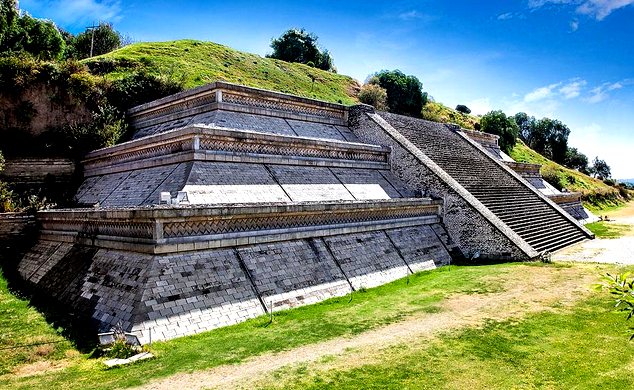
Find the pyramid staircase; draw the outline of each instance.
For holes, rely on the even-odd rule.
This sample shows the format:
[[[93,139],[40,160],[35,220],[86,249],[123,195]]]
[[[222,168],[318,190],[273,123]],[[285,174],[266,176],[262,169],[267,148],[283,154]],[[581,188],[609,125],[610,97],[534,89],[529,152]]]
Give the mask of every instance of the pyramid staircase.
[[[548,201],[511,172],[503,167],[477,146],[446,126],[433,123],[418,119],[385,113],[379,113],[385,120],[430,158],[442,169],[460,184],[535,250],[539,253],[553,252],[589,238],[592,235],[552,203]]]

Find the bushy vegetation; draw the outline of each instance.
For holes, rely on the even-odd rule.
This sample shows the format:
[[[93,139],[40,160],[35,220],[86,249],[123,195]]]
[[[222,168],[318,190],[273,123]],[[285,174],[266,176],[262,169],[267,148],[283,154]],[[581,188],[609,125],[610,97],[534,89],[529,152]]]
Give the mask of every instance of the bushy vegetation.
[[[314,33],[310,33],[303,29],[290,29],[286,31],[278,38],[271,39],[272,54],[267,54],[267,57],[294,63],[302,63],[323,70],[334,72],[336,73],[336,69],[334,66],[332,57],[327,49],[323,49],[318,42],[318,38]]]
[[[616,275],[606,274],[601,277],[602,283],[595,286],[595,289],[600,290],[606,290],[612,296],[615,301],[615,306],[619,311],[624,312],[627,316],[626,320],[630,320],[634,315],[634,277],[631,272],[626,272],[622,274],[617,273]],[[634,334],[633,332],[629,339],[631,342],[634,338]],[[630,331],[634,331],[634,327],[630,327]]]
[[[358,96],[360,102],[365,104],[372,105],[375,109],[379,110],[384,111],[388,109],[387,102],[387,94],[386,90],[379,85],[367,83],[362,86]]]
[[[74,35],[66,31],[61,31],[65,44],[64,57],[68,59],[74,59],[78,60],[108,53],[120,47],[122,43],[122,39],[121,34],[114,29],[112,23],[100,22],[99,25],[88,31]]]
[[[423,93],[423,86],[416,76],[410,75],[406,75],[399,70],[387,71],[389,70],[382,70],[369,77],[366,84],[375,84],[386,90],[387,98],[387,104],[389,111],[394,113],[420,117],[422,109],[427,101],[427,94]]]
[[[518,126],[513,118],[514,117],[506,116],[502,110],[495,111],[491,111],[483,116],[480,120],[481,131],[500,136],[498,143],[501,149],[506,153],[508,153],[512,150],[516,143],[518,135]]]
[[[26,212],[32,214],[39,210],[51,208],[56,205],[47,200],[47,198],[33,193],[18,193],[13,190],[9,184],[1,180],[0,181],[0,213],[11,212]],[[0,174],[4,170],[5,160],[2,152],[0,149]]]
[[[45,60],[60,59],[63,55],[65,48],[65,43],[60,32],[52,22],[48,20],[33,18],[29,14],[25,13],[20,14],[16,6],[17,1],[11,0],[0,0],[0,54],[4,55],[22,53],[28,53],[37,58]]]
[[[471,112],[471,108],[470,110],[466,105],[460,105],[460,104],[456,106],[455,110],[461,113],[468,114],[472,113]]]

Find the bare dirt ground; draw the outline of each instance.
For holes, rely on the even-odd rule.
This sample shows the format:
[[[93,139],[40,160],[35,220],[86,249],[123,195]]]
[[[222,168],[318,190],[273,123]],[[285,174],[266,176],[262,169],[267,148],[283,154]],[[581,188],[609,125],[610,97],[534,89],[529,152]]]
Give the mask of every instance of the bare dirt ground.
[[[610,224],[623,225],[630,225],[630,229],[624,232],[622,237],[615,239],[596,239],[591,241],[587,241],[562,251],[553,256],[553,261],[573,261],[628,264],[634,264],[634,202],[630,202],[628,205],[620,209],[602,214],[607,215],[610,219]]]
[[[241,364],[226,365],[198,372],[178,374],[149,384],[138,389],[191,389],[212,388],[216,389],[249,388],[274,371],[286,366],[319,361],[326,357],[345,358],[346,367],[365,364],[380,356],[380,350],[390,346],[398,345],[417,339],[433,338],[438,333],[467,326],[482,326],[487,319],[502,320],[521,317],[530,313],[551,309],[556,304],[563,308],[591,292],[586,286],[596,280],[596,266],[589,264],[566,268],[523,266],[514,267],[513,271],[503,275],[504,291],[486,294],[456,295],[442,302],[442,312],[412,316],[404,321],[348,338],[338,338],[325,342],[304,346],[280,353],[257,356]]]

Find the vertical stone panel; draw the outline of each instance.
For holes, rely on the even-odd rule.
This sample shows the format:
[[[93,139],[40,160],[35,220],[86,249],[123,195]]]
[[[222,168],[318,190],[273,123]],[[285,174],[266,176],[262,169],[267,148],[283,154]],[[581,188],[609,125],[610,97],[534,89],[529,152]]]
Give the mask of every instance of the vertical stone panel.
[[[258,291],[268,308],[272,301],[274,309],[285,309],[297,306],[315,303],[333,297],[345,295],[351,291],[350,286],[320,239],[308,239],[246,247],[238,249],[240,256],[249,270]]]
[[[383,231],[375,232],[344,235],[324,238],[324,239],[352,285],[356,290],[362,287],[371,288],[407,276],[409,272],[407,266]]]
[[[282,189],[271,176],[263,164],[195,162],[191,171],[186,185],[183,190],[188,192],[190,203],[204,204],[225,203],[285,202],[291,201]]]
[[[276,179],[290,197],[292,201],[318,201],[341,200],[356,200],[328,168],[316,167],[287,166],[277,165],[270,165],[269,168]]]
[[[103,206],[110,207],[133,206],[141,205],[174,170],[177,166],[173,164],[172,165],[160,166],[132,171],[121,183],[102,203]]]
[[[109,174],[97,177],[93,177],[87,178],[78,190],[77,197],[78,203],[86,205],[102,204],[105,200],[126,177],[130,175],[130,172],[123,172],[121,173],[117,173]]]
[[[135,325],[133,329],[147,341],[149,336],[149,328],[152,328],[153,339],[168,339],[180,336],[198,333],[219,327],[231,325],[265,313],[248,278],[243,271],[233,249],[222,249],[193,252],[155,257],[152,267],[147,280],[137,316],[133,318]]]
[[[432,269],[450,263],[451,257],[432,229],[428,224],[424,226],[420,226],[388,230],[386,232],[414,273],[415,272]]]
[[[378,170],[347,168],[329,168],[343,184],[352,194],[358,200],[387,199],[401,198],[399,193],[381,174]]]

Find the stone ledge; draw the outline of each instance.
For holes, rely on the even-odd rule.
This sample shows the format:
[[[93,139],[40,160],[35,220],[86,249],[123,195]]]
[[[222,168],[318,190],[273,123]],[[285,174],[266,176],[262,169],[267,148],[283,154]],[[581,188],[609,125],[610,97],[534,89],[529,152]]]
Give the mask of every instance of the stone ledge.
[[[305,137],[287,136],[207,126],[196,125],[146,137],[89,153],[83,161],[86,176],[113,172],[114,166],[119,171],[139,168],[134,163],[153,160],[152,165],[159,161],[160,165],[197,159],[207,161],[224,161],[265,162],[296,165],[355,166],[384,169],[389,160],[390,149],[380,146],[349,142]],[[195,154],[182,161],[182,153]]]
[[[340,124],[344,125],[347,121],[347,106],[276,92],[218,81],[163,98],[128,110],[129,115],[135,128],[140,128],[196,113],[211,111],[217,109],[223,109],[250,112],[255,112],[265,115],[283,117],[294,117],[298,119],[331,124]]]
[[[562,204],[571,203],[580,203],[582,194],[578,192],[575,192],[571,193],[564,193],[553,195],[548,195],[547,197],[554,202],[561,206]]]
[[[519,162],[504,161],[504,163],[510,168],[521,175],[526,174],[532,174],[541,176],[540,171],[542,164],[535,164]]]
[[[233,246],[319,236],[380,229],[405,223],[425,224],[438,223],[441,201],[428,199],[400,199],[380,201],[315,202],[302,203],[245,205],[144,207],[120,209],[81,209],[44,211],[37,214],[42,227],[41,239],[75,243],[148,253],[164,253]]]

